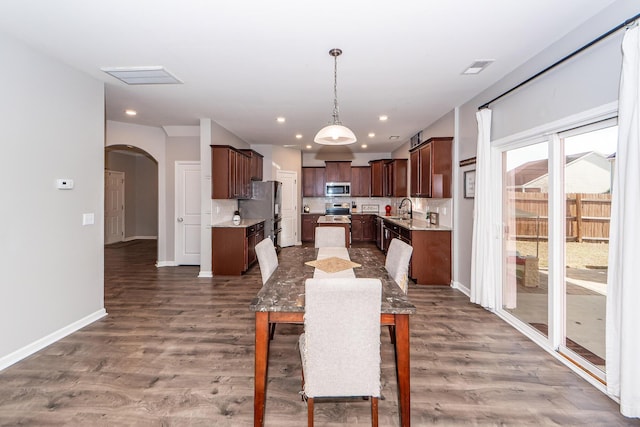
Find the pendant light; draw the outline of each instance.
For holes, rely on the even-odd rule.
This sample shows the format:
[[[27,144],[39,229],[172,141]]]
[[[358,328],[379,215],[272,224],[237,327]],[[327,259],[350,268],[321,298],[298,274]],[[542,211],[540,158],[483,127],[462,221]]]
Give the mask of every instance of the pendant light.
[[[357,140],[353,132],[347,127],[343,126],[339,118],[339,111],[337,97],[337,57],[342,54],[342,49],[330,49],[329,54],[334,57],[334,107],[332,116],[333,118],[332,124],[321,129],[315,136],[314,141],[319,144],[326,145],[345,145],[355,143]]]

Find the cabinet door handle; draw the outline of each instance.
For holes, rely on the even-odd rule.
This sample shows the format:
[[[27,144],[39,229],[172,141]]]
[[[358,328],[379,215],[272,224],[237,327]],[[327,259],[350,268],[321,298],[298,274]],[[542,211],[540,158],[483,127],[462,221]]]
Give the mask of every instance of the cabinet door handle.
[[[178,217],[177,220],[177,222],[181,223],[182,221],[183,223],[183,218],[182,217]]]

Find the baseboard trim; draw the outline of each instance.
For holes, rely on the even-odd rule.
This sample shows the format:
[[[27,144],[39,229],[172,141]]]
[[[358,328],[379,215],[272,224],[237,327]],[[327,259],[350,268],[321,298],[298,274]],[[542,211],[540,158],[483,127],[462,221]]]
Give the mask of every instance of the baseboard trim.
[[[174,267],[179,265],[174,261],[157,261],[155,265],[157,267]]]
[[[455,281],[452,281],[451,286],[451,287],[460,291],[466,295],[466,296],[470,297],[470,289],[459,282]]]
[[[199,278],[212,278],[213,276],[213,275],[212,271],[200,271],[198,277]]]
[[[1,358],[0,359],[0,371],[20,361],[55,342],[104,317],[108,314],[104,308],[103,308],[95,312],[66,326],[15,351]]]
[[[156,236],[131,236],[130,237],[126,237],[123,241],[128,242],[126,241],[139,240],[156,240],[159,238]]]

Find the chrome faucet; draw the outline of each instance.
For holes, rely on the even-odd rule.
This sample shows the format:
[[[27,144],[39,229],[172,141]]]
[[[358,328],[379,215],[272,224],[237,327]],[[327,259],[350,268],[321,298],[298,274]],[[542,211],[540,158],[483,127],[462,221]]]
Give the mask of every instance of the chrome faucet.
[[[409,218],[412,219],[412,210],[413,212],[412,202],[410,198],[403,198],[400,203],[399,208],[400,209],[401,209],[405,201],[409,201],[410,205]]]

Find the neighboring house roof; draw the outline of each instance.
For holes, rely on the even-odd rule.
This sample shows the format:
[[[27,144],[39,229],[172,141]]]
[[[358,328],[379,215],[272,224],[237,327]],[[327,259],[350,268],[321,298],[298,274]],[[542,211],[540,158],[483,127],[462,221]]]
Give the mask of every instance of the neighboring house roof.
[[[520,188],[531,188],[546,187],[546,182],[548,179],[548,159],[543,159],[525,163],[507,172],[507,178],[511,187]],[[583,162],[588,162],[591,158],[592,162],[594,156],[600,159],[615,159],[615,153],[611,155],[607,156],[597,152],[591,151],[567,155],[565,158],[565,168]],[[609,164],[606,165],[610,168]]]

